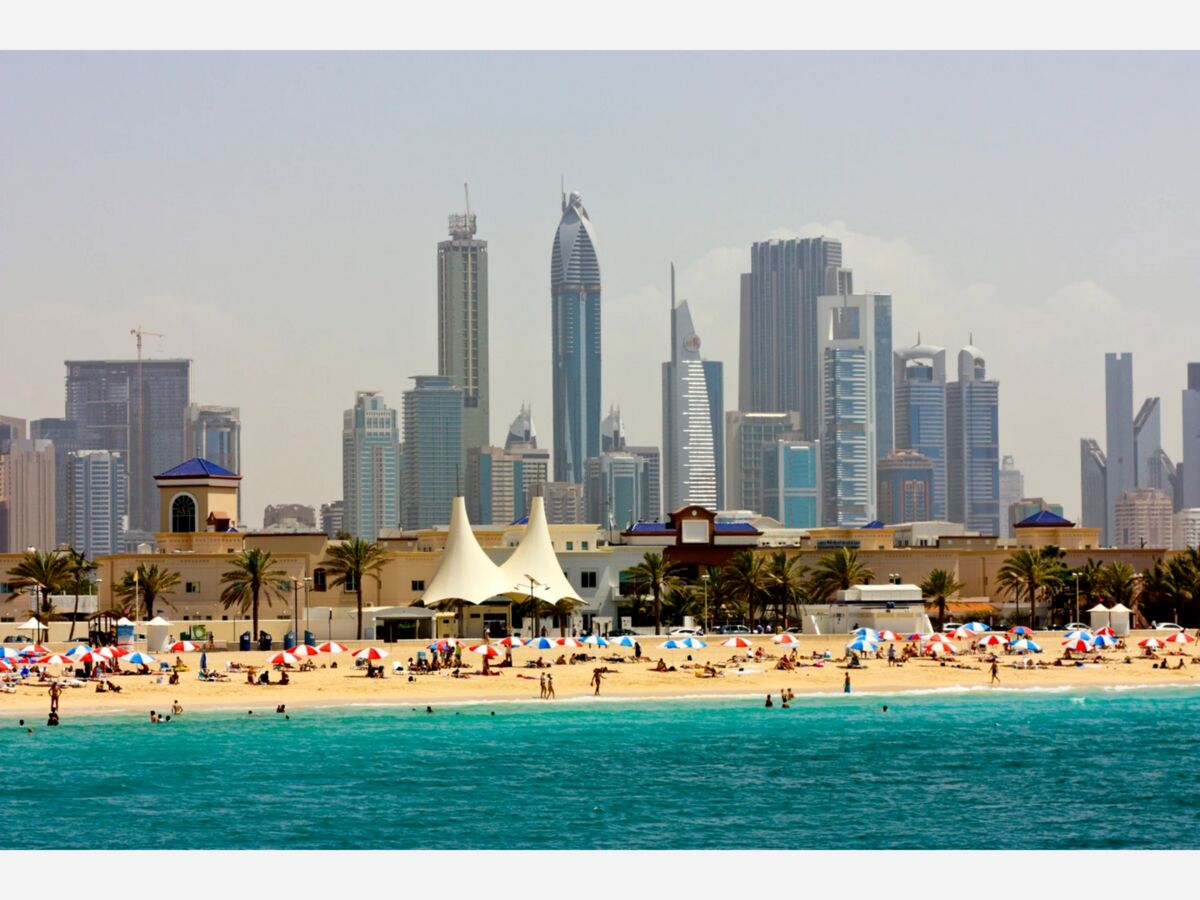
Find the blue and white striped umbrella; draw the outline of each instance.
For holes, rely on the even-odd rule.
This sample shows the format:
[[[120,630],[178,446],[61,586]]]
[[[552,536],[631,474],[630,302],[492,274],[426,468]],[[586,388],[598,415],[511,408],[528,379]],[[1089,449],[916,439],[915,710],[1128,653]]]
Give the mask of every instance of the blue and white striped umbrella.
[[[605,647],[609,645],[608,640],[601,636],[597,635],[590,635],[582,640],[583,644],[599,647]]]
[[[682,641],[674,639],[670,639],[659,645],[658,649],[668,649],[672,650],[677,649],[685,649],[685,646]]]
[[[21,655],[16,651],[6,646],[0,645],[0,659],[12,659],[17,658]]]
[[[1026,638],[1022,638],[1010,642],[1009,646],[1011,650],[1018,652],[1022,651],[1041,652],[1041,647],[1032,640]]]
[[[609,643],[613,645],[629,648],[634,648],[638,641],[634,636],[628,635],[624,635],[620,637],[612,640]]]
[[[694,636],[692,637],[688,637],[679,642],[681,647],[688,649],[702,649],[708,646],[706,642],[699,638]]]
[[[1092,641],[1093,637],[1092,633],[1088,630],[1075,629],[1065,634],[1063,638],[1064,642],[1077,640]]]
[[[991,631],[990,626],[984,623],[976,621],[971,621],[960,627],[965,630],[977,634]]]
[[[874,652],[879,649],[879,644],[864,636],[861,636],[846,645],[848,650],[863,652]]]
[[[92,651],[92,648],[86,644],[78,644],[67,651],[65,655],[74,659]]]
[[[544,636],[532,639],[524,645],[527,648],[540,650],[553,649],[557,646],[553,640]]]
[[[1117,644],[1117,639],[1111,635],[1103,634],[1098,634],[1093,637],[1094,647],[1101,649],[1113,647]]]
[[[864,626],[855,630],[853,634],[859,637],[864,637],[874,641],[878,639],[879,636],[877,630]]]
[[[127,664],[136,665],[148,665],[157,661],[151,654],[138,651],[129,654],[123,658]]]

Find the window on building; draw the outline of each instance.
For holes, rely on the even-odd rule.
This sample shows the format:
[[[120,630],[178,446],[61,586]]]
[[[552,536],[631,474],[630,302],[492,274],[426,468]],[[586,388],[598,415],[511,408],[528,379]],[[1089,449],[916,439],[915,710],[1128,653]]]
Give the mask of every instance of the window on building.
[[[566,550],[570,551],[574,549],[574,542],[572,541],[567,541],[566,544]]]
[[[196,594],[200,593],[200,584],[197,582],[186,582],[185,588],[185,592],[189,594]]]
[[[326,591],[327,587],[326,571],[322,568],[317,568],[313,570],[313,591]]]
[[[347,573],[343,589],[344,593],[356,593],[357,589],[357,580],[353,573]]]
[[[415,592],[423,592],[425,589],[425,580],[411,580],[411,590]]]
[[[0,594],[10,594],[14,592],[13,588],[11,583],[4,582],[0,584]]]
[[[594,570],[585,570],[580,572],[580,587],[586,589],[595,589],[597,586],[597,572]]]
[[[196,504],[192,497],[182,494],[175,497],[172,502],[170,519],[171,531],[175,533],[191,533],[196,531]]]
[[[582,542],[581,543],[581,550],[586,551],[589,549],[589,542],[585,541],[584,541]]]

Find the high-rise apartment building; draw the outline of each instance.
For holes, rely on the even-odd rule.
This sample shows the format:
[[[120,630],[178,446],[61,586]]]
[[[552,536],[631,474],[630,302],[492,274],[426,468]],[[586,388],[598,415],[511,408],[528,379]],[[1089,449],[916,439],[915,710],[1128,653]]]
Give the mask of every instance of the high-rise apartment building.
[[[98,443],[85,449],[103,449],[121,453],[127,464],[129,524],[131,530],[154,532],[159,528],[159,500],[153,477],[190,458],[185,441],[185,422],[190,390],[190,361],[178,359],[113,361],[93,360],[66,360],[66,401],[65,418],[79,423],[93,433]]]
[[[1149,488],[1135,488],[1124,492],[1114,506],[1114,517],[1115,527],[1113,545],[1122,548],[1169,548],[1173,541],[1173,504],[1171,499],[1160,490]]]
[[[467,451],[466,495],[469,520],[475,524],[489,524],[508,525],[528,514],[533,496],[538,496],[549,479],[550,451],[525,445],[505,449],[497,447],[472,448]]]
[[[344,500],[338,500],[322,505],[320,511],[320,523],[321,529],[331,541],[336,539],[337,535],[344,531],[344,511],[345,505]]]
[[[694,328],[686,300],[675,305],[675,272],[671,266],[671,359],[662,366],[662,395],[663,455],[667,509],[674,510],[686,505],[701,505],[714,510],[719,506],[717,478],[716,446],[713,411],[708,389],[709,379],[700,352],[701,341]]]
[[[947,385],[947,507],[949,520],[965,524],[968,530],[987,535],[998,535],[1000,530],[998,418],[998,381],[987,379],[986,364],[982,351],[973,346],[966,346],[958,355],[958,381]]]
[[[820,388],[821,412],[820,416],[823,525],[840,527],[861,527],[875,518],[877,460],[892,448],[893,370],[890,296],[874,294],[848,294],[818,298],[818,321],[821,368]]]
[[[7,535],[8,551],[19,552],[31,546],[43,552],[57,548],[55,536],[55,451],[51,441],[19,438],[10,441],[4,464],[7,516]]]
[[[463,407],[463,444],[465,450],[490,446],[489,354],[488,349],[488,242],[476,238],[476,216],[468,209],[465,215],[449,215],[449,239],[438,243],[438,375],[450,377],[453,385],[461,390]]]
[[[887,525],[941,519],[933,513],[934,480],[935,470],[933,460],[914,450],[903,449],[895,451],[879,460],[877,467],[877,518]]]
[[[448,523],[454,498],[461,495],[466,476],[462,437],[462,392],[448,376],[414,376],[415,387],[404,393],[404,449],[403,494],[404,528],[421,529]]]
[[[842,267],[842,242],[821,237],[805,239],[771,240],[754,243],[751,249],[751,269],[748,288],[748,301],[743,301],[740,372],[743,378],[740,394],[742,412],[799,411],[805,439],[811,440],[817,437],[820,417],[819,389],[821,366],[819,358],[818,297],[853,293],[851,271]]]
[[[642,459],[644,464],[644,482],[643,493],[645,513],[644,517],[648,519],[659,519],[663,514],[662,487],[663,476],[661,451],[658,447],[647,445],[626,445],[623,451]]]
[[[345,411],[343,418],[343,503],[342,528],[352,536],[374,541],[383,529],[396,527],[399,519],[399,435],[396,410],[387,407],[381,391],[357,391],[354,408]]]
[[[54,444],[55,454],[56,513],[55,538],[57,545],[71,545],[74,526],[68,509],[71,501],[72,482],[67,473],[69,455],[75,451],[101,449],[99,437],[93,430],[76,421],[63,418],[46,418],[30,421],[30,438],[49,440]],[[128,516],[128,491],[126,486],[122,514]],[[124,472],[125,461],[122,457],[121,465]],[[128,472],[123,475],[128,483]]]
[[[621,531],[649,517],[645,494],[645,459],[624,451],[613,451],[588,460],[585,464],[586,476],[584,491],[585,514],[588,521],[594,522],[611,531]]]
[[[187,458],[198,457],[215,463],[230,472],[241,473],[240,446],[240,408],[231,406],[193,404],[188,405],[185,432],[185,451]],[[237,518],[241,522],[241,497],[239,492]]]
[[[1081,442],[1081,504],[1080,523],[1082,527],[1101,529],[1101,546],[1108,546],[1105,535],[1107,510],[1107,458],[1096,440],[1091,438],[1083,438]]]
[[[1173,517],[1173,534],[1172,549],[1180,550],[1200,547],[1200,508],[1188,508],[1176,512]]]
[[[726,504],[731,510],[749,510],[762,513],[763,508],[762,485],[762,451],[765,444],[784,438],[797,441],[802,440],[800,412],[758,412],[730,411],[725,414],[727,491]]]
[[[1181,508],[1200,508],[1200,362],[1194,362],[1187,365],[1187,386],[1182,392],[1182,442],[1183,446],[1181,483]]]
[[[585,460],[601,453],[599,433],[601,400],[601,282],[593,226],[577,192],[562,200],[562,216],[553,242],[551,268],[552,322],[553,459],[555,481],[582,483]]]
[[[122,552],[125,531],[127,482],[124,461],[120,453],[103,450],[78,450],[68,453],[66,469],[67,489],[67,512],[71,526],[69,546],[91,558]]]
[[[544,487],[544,505],[548,524],[576,524],[584,521],[583,485],[575,482],[548,482]]]
[[[821,500],[820,447],[818,442],[779,439],[763,444],[761,469],[762,513],[778,521],[788,528],[814,528],[820,526]]]
[[[895,351],[893,369],[895,400],[895,450],[914,450],[928,459],[932,466],[932,491],[929,518],[944,521],[946,517],[946,387],[945,352],[944,348],[921,344],[919,340],[913,347]],[[886,523],[890,520],[879,514]],[[916,521],[911,518],[899,521]]]
[[[1133,362],[1131,353],[1105,353],[1106,468],[1106,495],[1108,504],[1105,531],[1101,542],[1109,546],[1115,542],[1115,513],[1116,503],[1126,491],[1134,489],[1137,485],[1133,400]]]
[[[1016,468],[1013,456],[1007,455],[1002,457],[999,473],[999,492],[1001,516],[1001,538],[1013,538],[1012,523],[1004,513],[1012,504],[1021,500],[1025,495],[1024,479],[1021,471]],[[1057,513],[1061,515],[1061,510]]]

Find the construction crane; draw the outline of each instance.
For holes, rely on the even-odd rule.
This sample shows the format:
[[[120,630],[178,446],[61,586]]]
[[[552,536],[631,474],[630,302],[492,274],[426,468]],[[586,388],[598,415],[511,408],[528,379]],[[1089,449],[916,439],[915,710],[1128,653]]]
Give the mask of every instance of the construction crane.
[[[144,415],[142,367],[142,345],[144,336],[166,337],[162,334],[144,330],[140,324],[129,331],[136,339],[137,359],[136,380],[137,402],[136,467],[130,482],[133,489],[133,507],[140,517],[143,503],[143,494],[145,487],[143,473],[146,464],[145,455],[143,419]]]

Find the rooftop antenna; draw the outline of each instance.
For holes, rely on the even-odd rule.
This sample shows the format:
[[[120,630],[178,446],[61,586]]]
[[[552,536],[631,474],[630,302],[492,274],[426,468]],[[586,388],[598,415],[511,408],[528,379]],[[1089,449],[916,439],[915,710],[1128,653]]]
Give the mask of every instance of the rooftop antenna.
[[[560,187],[562,211],[565,213],[567,206],[565,187],[565,178],[560,173]]]
[[[144,330],[140,324],[129,331],[136,339],[137,362],[136,367],[136,389],[137,395],[136,406],[138,419],[136,440],[137,454],[137,472],[131,480],[134,495],[132,505],[140,518],[143,501],[144,483],[145,450],[143,421],[144,417],[142,360],[143,336],[166,337],[162,334]]]
[[[675,311],[676,307],[675,278],[675,268],[673,262],[670,263],[670,292],[671,308],[672,312],[670,325],[671,337],[671,356],[673,363],[677,358],[677,336]]]
[[[466,209],[466,215],[469,217],[471,213],[469,197],[469,188],[468,183],[464,182],[464,189]]]

